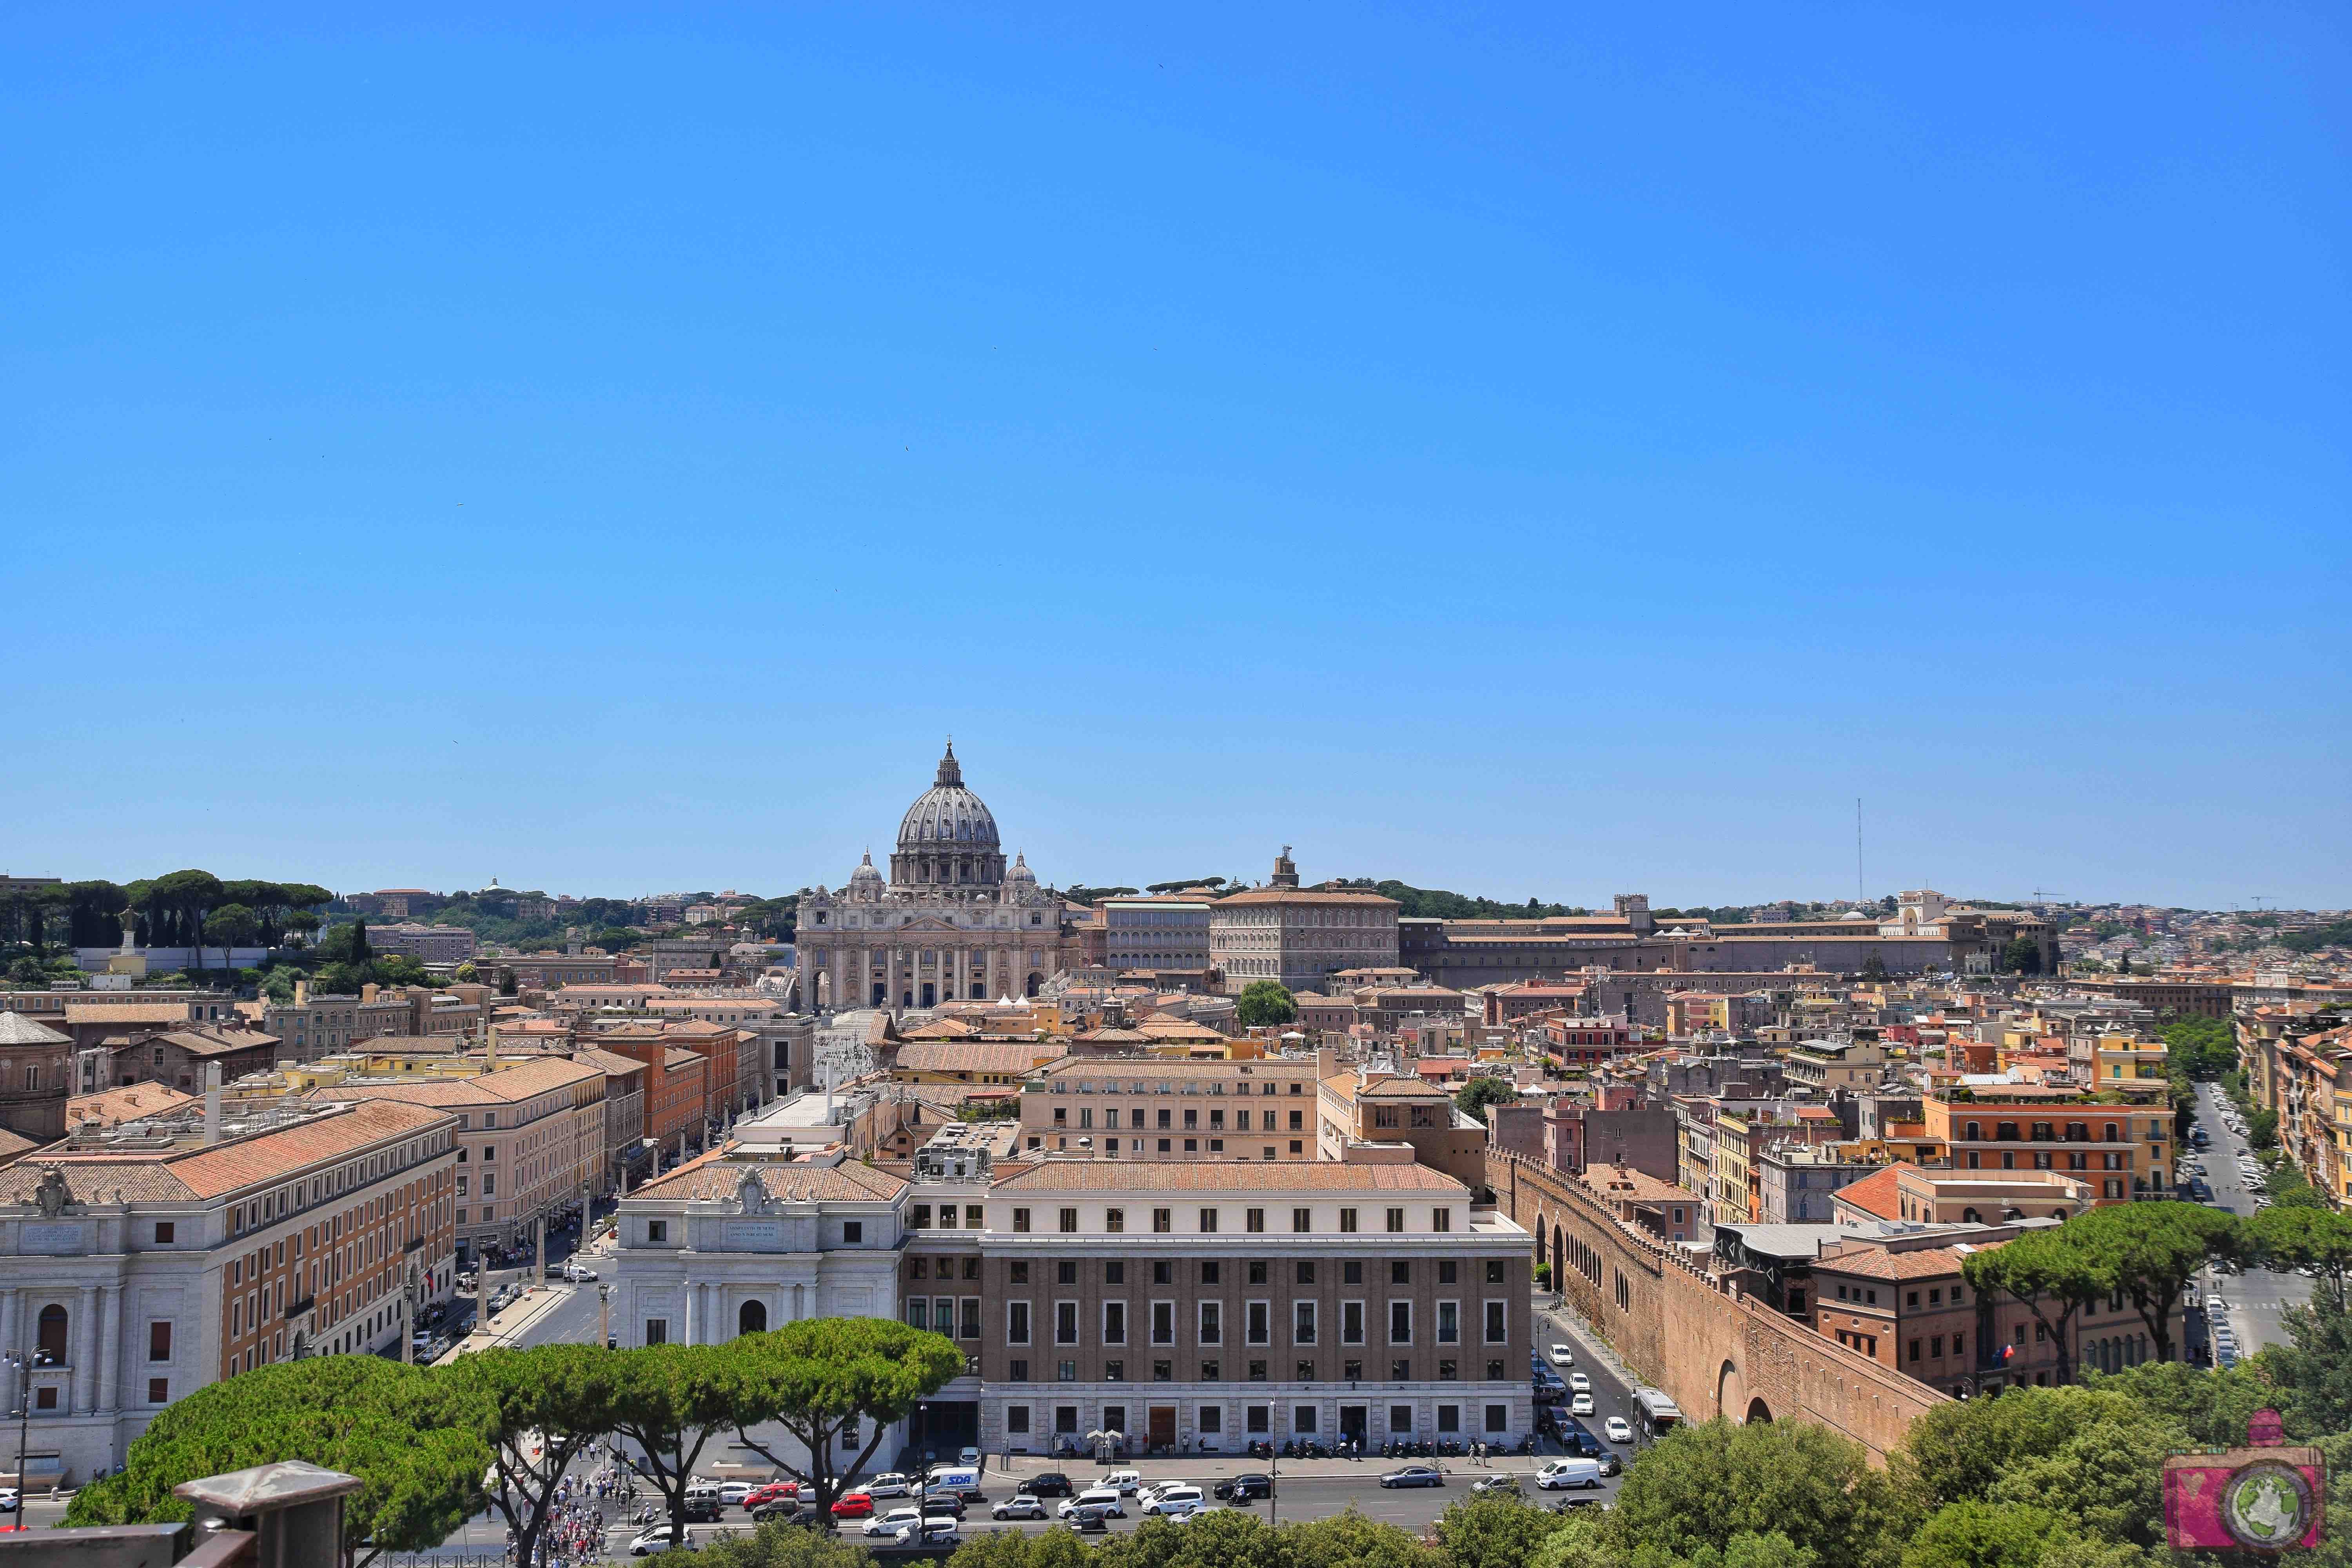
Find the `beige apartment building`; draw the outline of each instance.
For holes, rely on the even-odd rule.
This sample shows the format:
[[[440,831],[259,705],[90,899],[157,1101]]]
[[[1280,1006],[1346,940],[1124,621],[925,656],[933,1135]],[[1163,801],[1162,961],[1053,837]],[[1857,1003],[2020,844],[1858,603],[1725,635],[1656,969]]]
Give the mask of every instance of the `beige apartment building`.
[[[1449,1173],[1475,1191],[1485,1185],[1486,1125],[1458,1110],[1446,1089],[1404,1075],[1366,1075],[1339,1072],[1327,1075],[1317,1089],[1317,1157],[1328,1161],[1354,1161],[1378,1158],[1377,1146],[1408,1146],[1415,1162]]]
[[[1224,974],[1223,991],[1236,995],[1255,981],[1277,981],[1294,993],[1324,991],[1328,977],[1347,969],[1398,966],[1398,902],[1374,893],[1300,889],[1295,865],[1286,845],[1268,886],[1214,900],[1210,909],[1210,962]]]
[[[1125,1160],[1217,1161],[1238,1159],[1280,1162],[1317,1159],[1317,1089],[1318,1062],[1312,1057],[1213,1060],[1133,1057],[1067,1057],[1027,1076],[1022,1085],[1019,1116],[1023,1150]]]
[[[448,1297],[453,1281],[454,1122],[432,1108],[391,1103],[281,1102],[210,1115],[194,1100],[139,1121],[89,1126],[40,1158],[0,1171],[0,1252],[10,1263],[0,1287],[0,1343],[46,1356],[27,1383],[24,1470],[34,1483],[80,1482],[118,1463],[160,1409],[197,1388],[274,1362],[314,1354],[373,1352],[405,1342],[413,1307]]]
[[[1405,1436],[1515,1443],[1531,1431],[1529,1235],[1443,1172],[1410,1163],[1046,1160],[997,1180],[987,1193],[976,1285],[981,1324],[979,1445],[989,1450],[1058,1454],[1098,1429],[1121,1431],[1136,1453],[1241,1453],[1251,1440],[1381,1441]]]
[[[457,1119],[455,1247],[460,1261],[469,1261],[487,1247],[511,1247],[528,1237],[533,1220],[578,1202],[584,1190],[600,1190],[607,1162],[604,1146],[607,1076],[600,1067],[567,1059],[541,1059],[467,1077],[399,1081],[347,1080],[321,1092],[339,1100],[387,1100],[425,1106]]]

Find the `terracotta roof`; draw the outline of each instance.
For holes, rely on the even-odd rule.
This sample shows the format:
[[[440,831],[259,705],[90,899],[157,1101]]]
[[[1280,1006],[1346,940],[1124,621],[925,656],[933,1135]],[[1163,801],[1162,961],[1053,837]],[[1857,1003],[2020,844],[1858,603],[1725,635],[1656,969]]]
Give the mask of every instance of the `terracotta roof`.
[[[1013,1074],[1028,1072],[1042,1063],[1065,1057],[1066,1048],[1060,1040],[972,1041],[926,1042],[911,1039],[898,1049],[893,1071],[984,1071]]]
[[[1889,1164],[1885,1169],[1837,1190],[1833,1195],[1834,1202],[1849,1205],[1884,1219],[1894,1220],[1900,1216],[1897,1191],[1902,1164]]]
[[[722,1149],[631,1191],[630,1200],[656,1199],[667,1201],[719,1201],[734,1199],[745,1172],[756,1169],[772,1199],[788,1202],[856,1201],[889,1202],[908,1185],[905,1180],[852,1161],[830,1166],[795,1162],[749,1162],[726,1158]]]
[[[75,1025],[146,1024],[184,1021],[189,1017],[189,1004],[181,1002],[89,1003],[68,1002],[64,1006],[68,1023]]]
[[[707,1064],[708,1059],[699,1053],[680,1047],[667,1047],[664,1054],[664,1064],[667,1071],[690,1068],[696,1064]]]
[[[194,1102],[199,1097],[154,1082],[142,1082],[74,1097],[68,1101],[67,1115],[68,1128],[82,1123],[110,1125],[139,1119]]]
[[[343,1083],[319,1090],[322,1099],[391,1100],[419,1105],[441,1105],[513,1102],[604,1075],[601,1068],[566,1058],[557,1057],[537,1059],[472,1077],[453,1079],[408,1079]]]
[[[1824,1270],[1874,1279],[1901,1280],[1955,1276],[1961,1273],[1961,1256],[1951,1247],[1896,1251],[1884,1247],[1847,1243],[1817,1258],[1812,1266],[1817,1272]],[[1976,1250],[1988,1250],[2003,1243],[1978,1244]]]
[[[1248,905],[1286,903],[1308,904],[1335,904],[1396,909],[1402,907],[1397,901],[1374,893],[1325,891],[1270,888],[1251,890],[1221,898],[1213,901],[1213,908]]]
[[[908,1041],[934,1041],[961,1039],[982,1032],[977,1026],[956,1017],[939,1017],[904,1032],[903,1037]]]
[[[1165,1078],[1213,1078],[1255,1077],[1275,1068],[1312,1075],[1316,1064],[1307,1059],[1244,1058],[1238,1060],[1204,1060],[1157,1056],[1120,1057],[1090,1056],[1065,1056],[1038,1070],[1048,1077],[1086,1077],[1113,1079],[1130,1075],[1139,1079]]]
[[[417,1105],[371,1103],[320,1116],[290,1127],[216,1146],[148,1152],[58,1150],[40,1164],[57,1163],[76,1202],[111,1203],[118,1190],[125,1201],[183,1201],[220,1196],[274,1181],[363,1148],[422,1131],[444,1122],[443,1113]],[[22,1163],[0,1171],[0,1204],[30,1204],[42,1170]]]
[[[7,1129],[0,1128],[0,1164],[12,1163],[22,1159],[26,1154],[45,1146],[38,1142]]]
[[[1676,1184],[1631,1167],[1594,1165],[1583,1172],[1578,1179],[1591,1191],[1605,1199],[1630,1200],[1640,1202],[1675,1201],[1696,1202],[1696,1196]]]
[[[275,1046],[280,1042],[279,1037],[257,1031],[224,1028],[172,1031],[152,1037],[170,1044],[194,1056],[216,1056]]]
[[[1048,1161],[995,1182],[995,1190],[1182,1192],[1326,1190],[1341,1191],[1416,1191],[1467,1196],[1468,1187],[1453,1176],[1420,1164],[1371,1164],[1334,1162],[1273,1163],[1259,1162],[1158,1162],[1073,1159]]]
[[[635,1058],[612,1052],[591,1048],[575,1052],[573,1059],[596,1067],[610,1077],[621,1077],[632,1074],[643,1074],[646,1065]]]

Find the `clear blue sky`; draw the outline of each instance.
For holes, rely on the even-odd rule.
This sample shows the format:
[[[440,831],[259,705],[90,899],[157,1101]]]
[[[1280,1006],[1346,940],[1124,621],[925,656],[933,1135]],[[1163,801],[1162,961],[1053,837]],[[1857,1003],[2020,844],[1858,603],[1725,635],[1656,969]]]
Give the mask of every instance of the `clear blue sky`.
[[[1102,882],[1265,871],[1286,841],[1308,878],[1367,873],[1501,897],[1710,902],[1851,892],[1855,796],[1868,801],[1870,890],[2352,903],[2347,637],[2352,32],[2340,5],[2047,7],[1377,7],[975,8],[383,8],[373,27],[334,8],[12,6],[0,67],[0,515],[14,668],[0,869],[121,879],[184,866],[357,887],[507,883],[581,893],[839,881],[927,782],[944,734],[1043,878]]]

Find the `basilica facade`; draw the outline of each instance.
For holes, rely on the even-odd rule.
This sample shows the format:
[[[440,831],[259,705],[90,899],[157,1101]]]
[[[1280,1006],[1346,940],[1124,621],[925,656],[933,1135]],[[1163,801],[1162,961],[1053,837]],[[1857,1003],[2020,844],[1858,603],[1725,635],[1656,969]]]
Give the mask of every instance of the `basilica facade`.
[[[916,799],[902,819],[887,880],[867,854],[842,889],[803,889],[799,898],[797,939],[806,1004],[825,1010],[863,1007],[929,1008],[943,1003],[1034,995],[1056,971],[1076,963],[1081,944],[1065,926],[1061,900],[1043,889],[1019,855],[1008,866],[993,816],[966,785],[950,742],[939,764],[933,785]]]

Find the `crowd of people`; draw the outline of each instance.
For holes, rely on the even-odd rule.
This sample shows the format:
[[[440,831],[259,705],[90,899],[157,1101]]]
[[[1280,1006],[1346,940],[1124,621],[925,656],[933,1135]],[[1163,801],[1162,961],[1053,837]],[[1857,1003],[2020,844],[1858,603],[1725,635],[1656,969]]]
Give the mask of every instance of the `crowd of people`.
[[[633,1473],[607,1460],[605,1446],[596,1443],[583,1452],[582,1461],[595,1468],[586,1474],[568,1473],[557,1483],[539,1540],[535,1562],[516,1568],[580,1568],[606,1562],[604,1531],[608,1517],[616,1522],[630,1519],[638,1500],[638,1483]],[[510,1529],[505,1551],[509,1563],[516,1563],[518,1543]]]

